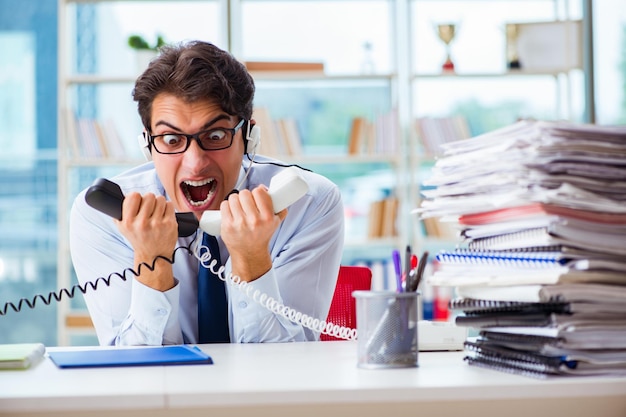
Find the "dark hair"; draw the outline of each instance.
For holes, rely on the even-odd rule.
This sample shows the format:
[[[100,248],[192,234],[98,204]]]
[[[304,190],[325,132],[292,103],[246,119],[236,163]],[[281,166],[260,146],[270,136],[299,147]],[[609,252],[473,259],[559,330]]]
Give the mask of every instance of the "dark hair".
[[[255,89],[254,82],[244,65],[229,53],[208,42],[198,41],[191,41],[185,43],[163,46],[159,51],[159,56],[153,60],[136,81],[133,91],[133,98],[138,104],[138,111],[144,127],[150,131],[152,102],[159,93],[169,93],[188,102],[208,99],[217,103],[227,113],[249,121],[252,116],[254,93]]]

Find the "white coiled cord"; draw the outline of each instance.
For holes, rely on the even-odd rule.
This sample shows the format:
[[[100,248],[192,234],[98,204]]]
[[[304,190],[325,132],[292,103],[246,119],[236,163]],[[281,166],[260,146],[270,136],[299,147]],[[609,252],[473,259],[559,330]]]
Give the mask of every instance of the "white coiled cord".
[[[348,327],[344,327],[309,316],[290,307],[285,305],[257,289],[254,289],[250,286],[238,276],[231,273],[225,276],[225,268],[222,264],[216,269],[218,263],[216,259],[212,258],[208,247],[202,244],[200,239],[195,239],[195,243],[192,243],[194,255],[204,267],[210,270],[223,281],[228,283],[235,288],[243,292],[250,298],[274,314],[284,317],[292,322],[303,326],[314,331],[334,337],[349,340],[357,340],[357,330]]]

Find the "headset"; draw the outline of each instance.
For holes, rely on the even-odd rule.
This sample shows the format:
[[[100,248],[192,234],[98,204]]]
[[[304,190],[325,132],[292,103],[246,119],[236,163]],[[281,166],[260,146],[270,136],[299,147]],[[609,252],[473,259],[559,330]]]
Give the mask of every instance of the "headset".
[[[245,122],[245,128],[246,134],[244,138],[245,144],[245,154],[249,157],[254,154],[255,156],[260,144],[261,136],[260,127],[252,123],[249,120]],[[141,151],[147,161],[152,161],[151,147],[149,137],[147,130],[144,130],[137,138]]]

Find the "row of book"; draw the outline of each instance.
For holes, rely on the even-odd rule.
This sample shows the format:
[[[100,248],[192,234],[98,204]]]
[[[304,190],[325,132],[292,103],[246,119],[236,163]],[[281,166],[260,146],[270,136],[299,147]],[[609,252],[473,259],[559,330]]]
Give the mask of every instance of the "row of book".
[[[441,154],[443,144],[464,139],[471,137],[470,129],[466,118],[462,116],[453,116],[451,117],[420,117],[415,119],[414,124],[414,128],[424,153],[431,156],[437,156]]]
[[[448,222],[442,222],[439,218],[433,217],[429,217],[421,220],[423,225],[423,230],[426,235],[431,238],[435,238],[443,240],[452,241],[458,237],[458,233],[457,229],[453,225]]]
[[[78,118],[71,112],[66,113],[66,131],[67,137],[70,147],[71,156],[75,158],[128,158],[129,156],[120,136],[115,124],[112,119],[100,120],[92,118]]]
[[[292,118],[273,119],[268,108],[262,107],[258,107],[254,109],[253,118],[261,132],[261,139],[259,147],[257,151],[260,154],[273,157],[280,156],[298,156],[303,154],[303,146],[299,128],[297,121]]]
[[[351,121],[348,140],[348,155],[373,155],[377,154],[388,155],[395,155],[399,150],[400,132],[398,126],[398,119],[397,112],[395,109],[380,115],[371,120],[363,116],[354,117]]]
[[[399,134],[396,110],[379,115],[373,121],[363,116],[358,116],[351,119],[348,134],[346,146],[348,155],[373,155],[377,154],[394,155],[399,150]],[[298,122],[293,118],[274,118],[267,107],[256,107],[252,116],[261,130],[261,141],[258,153],[269,156],[298,156],[303,154],[304,146]]]
[[[368,238],[378,238],[393,237],[398,236],[397,225],[399,200],[393,196],[382,199],[374,201],[370,205],[368,216]]]
[[[457,325],[475,328],[479,336],[467,340],[465,361],[473,365],[536,377],[563,375],[626,375],[626,203],[626,127],[612,127],[559,122],[521,121],[511,126],[473,138],[443,145],[444,153],[434,166],[432,177],[426,182],[434,188],[424,191],[425,198],[419,210],[421,217],[438,217],[455,225],[461,238],[457,249],[439,252],[434,263],[434,272],[426,279],[431,285],[454,288],[454,296],[450,303]]]

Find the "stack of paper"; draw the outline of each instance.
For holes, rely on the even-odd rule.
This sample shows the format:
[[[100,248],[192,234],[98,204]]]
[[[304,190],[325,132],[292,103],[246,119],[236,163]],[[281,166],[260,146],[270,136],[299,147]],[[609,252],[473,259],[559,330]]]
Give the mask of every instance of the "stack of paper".
[[[479,340],[466,342],[468,363],[513,372],[537,375],[564,374],[626,374],[626,127],[606,127],[558,122],[521,121],[509,127],[478,137],[446,144],[444,156],[437,163],[427,184],[436,187],[424,192],[425,199],[419,210],[422,218],[440,217],[455,224],[462,242],[455,251],[441,251],[437,256],[434,273],[427,279],[431,285],[455,287],[457,298],[451,301],[450,308],[458,311],[457,324],[479,329]]]

